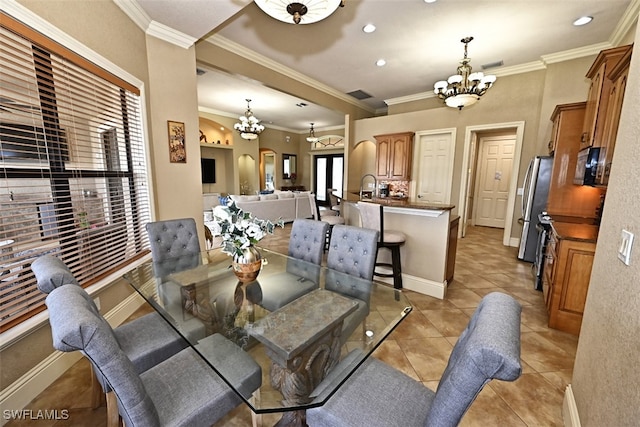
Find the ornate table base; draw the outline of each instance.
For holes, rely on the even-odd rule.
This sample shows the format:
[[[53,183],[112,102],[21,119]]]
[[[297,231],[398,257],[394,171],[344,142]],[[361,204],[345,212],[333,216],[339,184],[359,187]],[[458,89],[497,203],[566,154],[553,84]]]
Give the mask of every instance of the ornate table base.
[[[266,353],[272,361],[270,375],[272,386],[282,394],[284,407],[302,406],[310,402],[312,392],[339,361],[340,353],[340,342],[343,320],[358,307],[356,302],[339,294],[323,289],[316,289],[263,318],[250,333],[264,344],[267,349]],[[304,410],[284,412],[277,426],[306,426]]]
[[[340,335],[342,327],[342,322],[340,322],[297,356],[290,360],[282,360],[274,353],[268,350],[267,354],[272,360],[270,375],[272,386],[281,392],[285,400],[283,403],[287,406],[299,405],[309,403],[311,393],[320,383],[331,369],[338,363],[340,354]],[[306,426],[306,410],[285,412],[276,426]]]

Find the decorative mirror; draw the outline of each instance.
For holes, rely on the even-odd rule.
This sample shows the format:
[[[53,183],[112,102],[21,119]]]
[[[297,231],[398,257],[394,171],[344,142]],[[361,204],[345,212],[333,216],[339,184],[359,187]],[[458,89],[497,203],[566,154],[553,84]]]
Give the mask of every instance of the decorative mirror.
[[[292,154],[283,154],[283,179],[290,179],[292,174],[297,174],[297,156]]]

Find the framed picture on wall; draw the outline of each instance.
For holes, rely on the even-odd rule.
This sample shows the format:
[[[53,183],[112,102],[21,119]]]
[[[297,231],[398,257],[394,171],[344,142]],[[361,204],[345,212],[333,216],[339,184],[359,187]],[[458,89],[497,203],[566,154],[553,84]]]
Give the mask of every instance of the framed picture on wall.
[[[183,122],[168,121],[169,149],[169,157],[171,163],[186,163],[185,131],[185,126]]]

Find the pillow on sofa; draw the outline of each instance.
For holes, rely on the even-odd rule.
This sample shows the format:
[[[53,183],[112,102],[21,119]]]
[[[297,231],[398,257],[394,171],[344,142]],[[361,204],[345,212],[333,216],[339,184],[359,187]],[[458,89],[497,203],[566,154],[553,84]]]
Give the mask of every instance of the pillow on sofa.
[[[261,201],[264,200],[276,200],[278,199],[278,195],[276,194],[266,194],[264,195],[260,195],[259,198]]]
[[[260,197],[257,195],[231,195],[232,200],[236,201],[237,202],[242,202],[259,201]]]
[[[277,194],[277,197],[280,199],[288,199],[293,198],[295,197],[294,193],[289,191],[284,191],[286,192],[281,192]]]

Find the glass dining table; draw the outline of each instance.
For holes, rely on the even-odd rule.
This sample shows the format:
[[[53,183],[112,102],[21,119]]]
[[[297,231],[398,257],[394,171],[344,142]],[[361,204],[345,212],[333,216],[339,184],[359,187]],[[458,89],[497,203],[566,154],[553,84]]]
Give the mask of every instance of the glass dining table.
[[[366,280],[260,248],[263,258],[261,271],[255,281],[240,282],[231,268],[231,257],[216,249],[190,256],[170,258],[162,262],[147,261],[126,273],[124,278],[188,343],[203,359],[242,399],[256,414],[282,412],[281,425],[304,425],[305,409],[323,405],[361,365],[411,311],[412,307],[403,292],[384,283]]]

